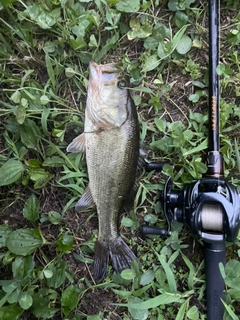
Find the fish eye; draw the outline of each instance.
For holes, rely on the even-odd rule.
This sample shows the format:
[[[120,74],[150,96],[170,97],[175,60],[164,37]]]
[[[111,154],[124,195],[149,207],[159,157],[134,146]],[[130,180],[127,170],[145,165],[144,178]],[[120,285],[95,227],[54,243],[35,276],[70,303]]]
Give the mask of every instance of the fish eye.
[[[118,84],[117,84],[120,89],[122,89],[126,87],[127,86],[125,81],[123,80],[118,81]]]

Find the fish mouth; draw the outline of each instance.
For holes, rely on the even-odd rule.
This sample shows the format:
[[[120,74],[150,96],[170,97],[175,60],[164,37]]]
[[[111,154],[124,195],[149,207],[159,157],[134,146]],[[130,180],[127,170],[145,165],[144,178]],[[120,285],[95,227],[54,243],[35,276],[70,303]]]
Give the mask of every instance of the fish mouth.
[[[95,83],[98,85],[107,83],[109,84],[114,82],[121,72],[120,66],[115,63],[103,64],[98,64],[93,61],[90,61],[89,66],[90,71],[89,78],[90,82]]]
[[[90,69],[90,74],[92,73],[93,75],[96,71],[98,74],[113,73],[119,73],[121,71],[120,68],[119,64],[114,63],[102,64],[98,64],[93,61],[90,61],[89,65]]]
[[[107,87],[117,85],[117,83],[120,77],[122,77],[122,73],[120,67],[120,66],[115,63],[102,64],[98,64],[93,61],[90,61],[89,66],[90,73],[89,74],[89,80],[88,84],[89,90],[93,93],[94,91],[94,95],[97,99],[101,100],[100,96],[103,89],[103,88],[107,86]]]

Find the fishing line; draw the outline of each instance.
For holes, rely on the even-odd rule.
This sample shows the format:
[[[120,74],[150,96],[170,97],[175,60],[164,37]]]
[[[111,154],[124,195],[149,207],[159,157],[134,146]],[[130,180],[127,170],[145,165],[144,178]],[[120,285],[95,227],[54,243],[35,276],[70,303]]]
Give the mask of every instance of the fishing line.
[[[206,231],[213,231],[222,232],[223,228],[223,210],[221,205],[219,204],[204,204],[200,211],[200,216],[203,230]]]

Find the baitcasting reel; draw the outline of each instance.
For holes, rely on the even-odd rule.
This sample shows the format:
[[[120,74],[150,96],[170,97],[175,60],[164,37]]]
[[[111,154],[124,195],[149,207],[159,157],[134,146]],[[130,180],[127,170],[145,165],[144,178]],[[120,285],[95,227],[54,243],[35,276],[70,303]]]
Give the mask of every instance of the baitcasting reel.
[[[163,210],[167,223],[167,229],[151,227],[143,225],[140,231],[145,234],[168,235],[171,233],[171,222],[174,220],[188,225],[192,234],[195,238],[210,242],[225,241],[234,242],[237,236],[240,224],[240,197],[236,187],[222,179],[207,177],[192,182],[185,185],[181,191],[172,190],[173,183],[170,177],[166,183],[160,199]],[[159,170],[163,167],[159,164]],[[148,171],[148,164],[145,165]],[[157,164],[155,164],[155,169],[157,168]]]
[[[204,178],[200,180],[191,182],[190,184],[185,186],[181,192],[171,190],[172,186],[172,182],[170,178],[166,183],[162,197],[164,212],[168,222],[175,220],[187,224],[190,228],[191,232],[194,237],[202,239],[208,242],[225,240],[232,242],[236,239],[239,229],[240,207],[239,195],[235,187],[229,183],[223,180],[211,178]]]

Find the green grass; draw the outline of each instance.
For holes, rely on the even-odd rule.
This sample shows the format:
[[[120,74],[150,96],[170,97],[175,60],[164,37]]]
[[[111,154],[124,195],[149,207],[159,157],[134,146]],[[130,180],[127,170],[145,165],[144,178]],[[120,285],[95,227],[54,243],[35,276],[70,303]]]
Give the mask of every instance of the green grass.
[[[144,238],[137,230],[144,221],[151,225],[163,227],[165,222],[160,210],[159,195],[168,176],[172,177],[175,185],[180,188],[194,179],[200,179],[207,169],[201,159],[207,146],[207,124],[208,18],[206,3],[192,0],[180,1],[98,0],[94,1],[60,0],[35,1],[1,0],[0,5],[0,221],[1,274],[0,285],[0,319],[85,319],[89,320],[108,319],[141,320],[206,319],[203,253],[201,244],[192,239],[188,229],[177,223],[173,223],[171,236],[167,238],[153,237]],[[121,218],[121,231],[126,240],[136,250],[141,266],[141,270],[134,262],[131,269],[123,271],[121,276],[114,274],[111,266],[104,282],[96,285],[92,279],[90,271],[97,233],[96,212],[91,211],[76,215],[74,211],[74,205],[87,186],[88,180],[85,160],[83,154],[66,154],[66,145],[83,130],[88,76],[88,64],[91,59],[103,63],[111,61],[122,62],[124,74],[129,77],[134,100],[138,110],[141,133],[141,142],[151,161],[169,161],[160,174],[142,172],[133,210]],[[239,54],[240,32],[240,6],[236,0],[221,1],[221,63],[218,69],[221,79],[221,151],[224,157],[226,178],[239,188],[239,116],[240,92],[239,88],[240,70]],[[240,248],[239,237],[235,243],[227,248],[227,266],[222,271],[226,286],[225,319],[238,319],[239,314]]]

